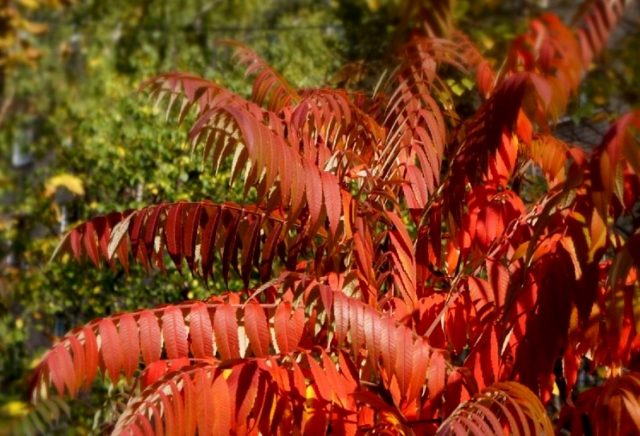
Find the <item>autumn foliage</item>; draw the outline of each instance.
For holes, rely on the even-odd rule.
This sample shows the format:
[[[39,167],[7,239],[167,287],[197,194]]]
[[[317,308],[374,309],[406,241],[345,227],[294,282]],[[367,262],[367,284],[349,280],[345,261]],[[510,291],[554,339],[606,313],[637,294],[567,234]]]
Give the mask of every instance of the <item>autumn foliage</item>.
[[[59,248],[79,261],[128,270],[131,261],[164,271],[167,261],[207,281],[240,278],[245,288],[208,298],[97,319],[68,333],[44,356],[34,375],[34,401],[53,395],[75,395],[98,376],[131,381],[131,398],[113,430],[118,434],[258,434],[385,432],[391,434],[550,434],[559,429],[626,434],[640,429],[640,353],[637,268],[640,263],[640,223],[634,213],[640,191],[640,112],[630,112],[614,123],[599,146],[590,152],[552,137],[553,124],[564,112],[623,11],[624,1],[593,1],[571,28],[549,13],[533,21],[528,31],[513,41],[503,67],[497,71],[449,20],[416,30],[399,55],[399,67],[372,94],[338,89],[297,89],[245,46],[230,43],[254,84],[249,100],[211,81],[186,73],[162,73],[141,86],[171,116],[188,123],[192,147],[216,170],[222,168],[256,200],[244,205],[209,201],[166,203],[95,218],[71,230]],[[478,105],[474,115],[462,119],[456,113],[442,69],[476,78]],[[578,393],[574,388],[584,366],[607,368],[608,377],[601,386]],[[546,192],[532,199],[526,194],[531,174],[541,174]],[[564,406],[553,424],[546,410],[556,388]]]

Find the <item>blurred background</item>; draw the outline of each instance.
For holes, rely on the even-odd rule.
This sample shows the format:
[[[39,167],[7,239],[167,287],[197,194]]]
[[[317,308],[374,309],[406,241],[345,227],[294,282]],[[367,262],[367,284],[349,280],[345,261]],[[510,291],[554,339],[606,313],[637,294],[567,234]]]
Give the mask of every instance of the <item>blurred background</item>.
[[[96,215],[162,201],[211,199],[242,201],[241,192],[229,192],[224,174],[214,175],[186,145],[186,130],[165,118],[136,90],[142,81],[162,71],[186,70],[216,81],[243,95],[250,94],[250,84],[220,40],[240,40],[256,51],[297,87],[339,86],[370,91],[384,70],[394,68],[394,49],[405,40],[416,17],[411,15],[411,1],[393,0],[137,0],[1,0],[0,5],[0,387],[0,432],[29,413],[27,393],[30,371],[51,342],[75,326],[106,314],[193,298],[203,298],[226,287],[221,283],[204,283],[173,271],[163,274],[98,270],[60,259],[47,263],[55,247],[68,227]],[[640,92],[640,24],[636,6],[619,27],[605,56],[588,76],[567,117],[559,121],[558,131],[565,139],[589,146],[598,142],[607,120],[631,106],[637,106]],[[454,19],[498,68],[510,40],[525,29],[530,18],[549,8],[569,21],[578,2],[533,0],[477,1],[461,0],[454,3]],[[122,386],[105,385],[71,403],[70,413],[48,429],[46,413],[61,413],[55,404],[35,417],[35,430],[73,434],[100,433],[123,405]],[[471,81],[462,78],[454,87],[460,111],[473,106]]]

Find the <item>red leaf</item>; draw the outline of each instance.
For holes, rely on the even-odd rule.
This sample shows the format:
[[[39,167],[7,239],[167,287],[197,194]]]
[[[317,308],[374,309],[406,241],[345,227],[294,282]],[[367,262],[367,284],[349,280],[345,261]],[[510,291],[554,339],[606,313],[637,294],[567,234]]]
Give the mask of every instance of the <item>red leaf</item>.
[[[380,330],[381,328],[381,324],[377,312],[368,307],[364,309],[363,318],[363,331],[365,340],[365,344],[370,361],[377,365],[379,355],[381,334]]]
[[[419,338],[413,343],[412,357],[411,378],[409,387],[407,388],[406,399],[406,404],[411,404],[420,397],[425,383],[425,378],[428,380],[427,370],[430,362],[429,357],[430,348],[427,344],[426,340]],[[414,413],[409,410],[405,413]]]
[[[93,264],[97,267],[100,267],[100,262],[98,249],[94,227],[92,222],[90,221],[84,224],[83,243],[88,256]]]
[[[364,314],[365,306],[359,303],[350,304],[349,309],[350,325],[351,341],[354,354],[357,355],[365,342],[363,323],[364,325]]]
[[[198,358],[213,357],[213,331],[211,321],[207,307],[203,302],[197,302],[192,305],[189,317],[189,332],[191,343],[191,347],[193,356]]]
[[[163,376],[167,373],[169,361],[165,360],[159,360],[152,363],[146,366],[143,373],[140,378],[141,382],[141,386],[143,389],[151,385],[157,381]]]
[[[211,434],[216,435],[223,435],[230,434],[233,427],[232,414],[233,406],[232,397],[227,383],[221,373],[214,381],[212,386],[211,391],[215,393],[213,397],[213,418],[214,424],[211,430]]]
[[[172,407],[170,408],[173,412],[173,415],[176,429],[180,429],[178,435],[183,433],[185,426],[185,410],[184,412],[185,405],[183,401],[183,398],[175,382],[171,381],[170,383],[171,394],[172,392],[171,399]]]
[[[290,302],[282,302],[276,309],[274,320],[275,335],[278,346],[281,353],[288,353],[292,351],[297,347],[302,336],[304,325],[304,310],[300,308],[293,310]]]
[[[571,346],[567,346],[563,358],[563,369],[564,375],[567,385],[566,392],[571,393],[576,382],[580,365],[580,357],[575,354],[575,349]]]
[[[394,371],[398,380],[399,388],[403,398],[406,398],[410,386],[410,382],[412,374],[414,345],[411,331],[403,328],[396,328],[395,337],[396,354]],[[426,374],[422,374],[424,379]]]
[[[311,373],[313,377],[313,386],[317,389],[319,396],[328,402],[331,402],[333,398],[333,394],[335,387],[331,382],[323,370],[313,357],[307,354],[306,356]]]
[[[162,317],[162,333],[164,340],[168,358],[172,359],[189,356],[188,355],[187,333],[183,315],[181,310],[174,306],[168,306],[164,311]]]
[[[189,435],[196,435],[197,415],[196,405],[197,401],[194,384],[189,373],[182,373],[180,378],[182,382],[182,393],[184,400],[184,425],[183,423],[184,434]]]
[[[488,327],[473,349],[465,362],[465,367],[469,368],[473,371],[474,377],[478,385],[478,389],[482,389],[498,381],[500,367],[498,341],[497,333],[495,327]]]
[[[127,378],[131,378],[133,374],[138,367],[140,351],[140,345],[138,333],[138,325],[131,314],[125,313],[119,319],[118,323],[120,339],[122,344],[123,356],[123,365],[124,373]]]
[[[213,390],[211,380],[204,370],[200,369],[195,374],[194,381],[196,392],[197,426],[198,430],[198,434],[203,435],[212,434],[211,432],[215,423],[214,419],[213,400],[217,393],[217,392]]]
[[[165,224],[165,237],[167,244],[167,251],[178,269],[180,269],[183,254],[182,241],[183,215],[182,211],[184,206],[184,203],[178,203],[169,207],[169,209]]]
[[[348,332],[349,312],[348,299],[340,292],[336,292],[334,298],[334,324],[335,332],[339,347],[342,346],[346,338]]]
[[[516,124],[516,131],[518,135],[522,140],[527,145],[531,144],[532,140],[533,129],[532,125],[530,121],[522,109],[519,112]]]
[[[262,226],[262,216],[257,216],[252,218],[247,217],[251,222],[251,223],[242,239],[242,251],[241,258],[242,256],[241,275],[244,286],[248,288],[249,280],[253,266],[254,259],[256,252],[256,248],[259,244],[260,235]]]
[[[327,216],[332,237],[335,237],[338,227],[341,215],[341,200],[339,183],[337,178],[334,174],[323,171],[322,170],[321,175],[324,203]]]
[[[467,342],[467,335],[468,321],[465,317],[465,308],[462,301],[457,298],[453,305],[447,310],[445,322],[445,330],[448,338],[455,352],[461,352]]]
[[[158,408],[154,405],[152,405],[151,408],[154,421],[154,429],[151,430],[158,434],[165,434],[164,429],[162,417]]]
[[[64,394],[66,388],[71,395],[74,395],[77,390],[77,386],[75,382],[75,373],[72,360],[68,350],[64,345],[58,343],[51,351],[48,357],[48,361],[49,371],[54,384],[60,396]]]
[[[320,217],[321,213],[323,189],[322,182],[318,183],[321,179],[320,173],[318,171],[317,166],[305,160],[304,162],[305,170],[305,184],[307,204],[309,211],[309,216],[310,228],[314,229]]]
[[[133,252],[136,253],[140,240],[141,233],[143,230],[143,225],[151,209],[148,207],[133,213],[132,218],[133,222],[129,228],[129,234]]]
[[[238,332],[238,327],[236,315],[236,309],[230,305],[225,304],[218,307],[215,313],[214,320],[214,330],[216,342],[222,360],[234,359],[240,357]]]
[[[240,222],[243,218],[243,213],[232,214],[232,221],[226,229],[224,245],[221,262],[222,264],[222,273],[225,283],[228,283],[230,264],[237,265],[237,252],[236,250],[238,233],[238,229]]]
[[[84,381],[85,373],[86,369],[85,354],[83,347],[78,338],[74,335],[70,335],[68,338],[71,348],[73,355],[73,366],[75,374],[75,385],[77,388],[81,387]]]
[[[177,429],[177,424],[174,417],[174,411],[172,405],[172,401],[163,391],[158,392],[160,399],[161,397],[164,418],[166,431],[168,435],[174,434],[178,434]]]
[[[194,261],[195,257],[196,242],[198,229],[202,212],[202,207],[199,203],[191,206],[187,209],[186,218],[183,228],[183,250],[188,266],[193,273],[197,271]]]
[[[396,332],[396,327],[394,321],[390,318],[385,317],[385,318],[380,319],[381,328],[380,329],[380,353],[384,367],[392,370],[395,366],[396,350],[396,340],[395,336]]]
[[[117,379],[122,365],[123,355],[123,351],[119,334],[118,333],[116,327],[111,318],[104,318],[99,323],[99,331],[101,343],[100,345],[102,358],[108,374],[111,380],[115,382]]]
[[[246,332],[253,352],[256,357],[266,357],[269,353],[269,347],[270,337],[268,321],[263,309],[257,302],[250,302],[245,306],[244,317],[244,323]]]
[[[144,362],[148,365],[153,362],[157,361],[160,357],[161,353],[161,333],[156,316],[150,311],[147,310],[140,313],[138,321],[140,332],[140,336],[141,350]]]
[[[446,363],[445,358],[441,352],[434,351],[429,362],[429,368],[427,376],[427,384],[430,401],[434,401],[441,396],[445,388],[446,376],[445,367]]]
[[[335,364],[326,352],[322,351],[321,353],[322,359],[322,365],[327,376],[333,388],[333,390],[338,400],[342,407],[347,408],[348,406],[348,395],[347,388],[344,378],[338,373]]]
[[[204,227],[201,233],[201,257],[202,273],[205,281],[210,274],[211,276],[215,252],[215,242],[216,234],[220,219],[221,212],[218,207],[208,206],[205,209]]]
[[[144,233],[143,238],[146,249],[147,257],[151,257],[151,255],[154,251],[155,247],[155,240],[160,216],[164,209],[164,205],[157,205],[149,208],[150,212],[144,226]]]
[[[271,277],[272,264],[276,253],[276,248],[278,243],[281,239],[281,236],[283,224],[281,222],[277,222],[268,233],[266,241],[264,242],[260,265],[260,276],[261,280],[266,281]]]
[[[90,385],[93,381],[96,375],[99,364],[99,359],[97,342],[95,334],[92,328],[85,326],[82,330],[84,349],[85,353],[84,358],[85,366],[84,370],[85,376],[85,381],[86,385]]]
[[[501,308],[504,304],[509,284],[509,272],[503,265],[497,262],[487,260],[487,269],[488,279],[491,284],[494,294],[492,297],[495,301],[496,306]]]
[[[69,235],[70,246],[74,257],[76,260],[80,260],[81,256],[81,249],[82,231],[83,227],[82,226],[72,230]]]
[[[466,401],[471,397],[466,387],[464,378],[459,370],[455,370],[448,375],[446,386],[444,404],[444,415],[447,416],[451,414],[458,405]]]
[[[305,182],[304,182],[306,175],[300,165],[291,165],[288,171],[291,171],[291,181],[289,186],[283,188],[290,191],[291,205],[290,216],[293,218],[297,217],[302,208]],[[285,153],[289,153],[293,154],[293,151],[288,146]]]
[[[121,215],[117,213],[112,213],[105,217],[103,216],[97,217],[93,219],[94,227],[98,240],[98,244],[101,254],[103,258],[108,260],[110,258],[108,250],[108,246],[110,238],[110,226],[109,221],[110,217],[115,217],[117,221]]]

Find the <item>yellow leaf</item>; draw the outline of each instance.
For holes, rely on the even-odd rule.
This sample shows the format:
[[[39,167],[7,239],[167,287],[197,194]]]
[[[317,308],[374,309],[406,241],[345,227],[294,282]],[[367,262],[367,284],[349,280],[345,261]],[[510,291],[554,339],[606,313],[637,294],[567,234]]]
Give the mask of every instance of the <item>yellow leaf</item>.
[[[307,401],[317,399],[317,395],[312,385],[308,385],[305,392]]]
[[[7,402],[2,408],[2,411],[6,416],[15,417],[23,416],[27,414],[29,409],[27,403],[22,401],[16,400]]]
[[[512,258],[514,261],[521,258],[525,256],[529,248],[529,241],[522,243],[517,249],[514,254]]]
[[[83,196],[85,192],[82,180],[76,176],[68,173],[64,173],[50,178],[45,182],[45,197],[52,197],[60,187],[65,188],[73,194],[79,196]]]
[[[480,40],[480,42],[484,49],[489,50],[490,50],[495,46],[495,42],[492,38],[487,35],[481,35]]]
[[[103,61],[102,58],[98,57],[93,57],[88,60],[89,68],[94,69],[95,69],[101,65],[102,65]]]
[[[598,212],[594,210],[592,214],[592,218],[590,223],[589,234],[590,245],[589,254],[589,262],[593,261],[597,252],[605,245],[606,241],[607,232],[607,228],[605,223]]]
[[[20,24],[22,24],[22,28],[27,32],[33,34],[41,34],[47,31],[48,30],[48,26],[46,24],[42,23],[25,20]]]
[[[598,105],[604,105],[608,101],[604,96],[600,95],[597,95],[593,98],[593,102]]]
[[[19,0],[19,4],[24,7],[32,10],[36,9],[40,6],[40,2],[37,0]]]
[[[371,12],[375,12],[380,8],[380,4],[378,0],[367,0],[366,2],[368,7]]]

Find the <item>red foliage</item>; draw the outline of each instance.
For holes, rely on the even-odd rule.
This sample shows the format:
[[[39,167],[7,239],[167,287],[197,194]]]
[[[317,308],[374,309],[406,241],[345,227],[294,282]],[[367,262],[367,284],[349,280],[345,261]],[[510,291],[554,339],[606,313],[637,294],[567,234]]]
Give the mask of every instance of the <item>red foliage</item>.
[[[640,341],[637,335],[637,269],[640,264],[640,222],[632,218],[640,190],[639,112],[631,112],[617,121],[590,155],[551,136],[549,123],[562,114],[586,69],[620,15],[621,2],[594,1],[577,31],[550,14],[533,21],[528,32],[514,40],[504,67],[496,74],[468,39],[443,19],[425,23],[428,36],[416,34],[406,46],[404,61],[374,98],[332,89],[297,90],[250,50],[233,42],[238,58],[255,80],[250,101],[206,80],[183,73],[163,74],[144,85],[158,100],[169,94],[168,114],[178,102],[180,122],[191,109],[197,113],[188,137],[216,169],[230,160],[231,180],[241,177],[245,191],[256,189],[255,205],[203,202],[163,204],[92,219],[70,231],[60,247],[75,257],[126,269],[133,260],[149,268],[165,269],[165,258],[207,280],[219,269],[225,282],[234,271],[247,289],[217,297],[111,316],[71,331],[45,355],[34,376],[34,399],[48,395],[51,384],[59,394],[74,395],[92,383],[98,371],[112,380],[138,378],[131,400],[115,427],[117,433],[285,433],[300,432],[354,434],[359,432],[473,434],[553,432],[545,407],[557,386],[564,386],[561,425],[581,432],[586,422],[597,432],[613,428],[623,433],[640,429],[637,373],[612,378],[570,401],[583,358],[618,374],[625,369],[640,370]],[[437,70],[443,63],[475,76],[482,102],[473,116],[460,121],[437,99],[448,91]],[[538,166],[547,183],[548,191],[535,201],[523,200],[521,178],[527,166]],[[633,223],[620,231],[617,224],[626,220]]]

